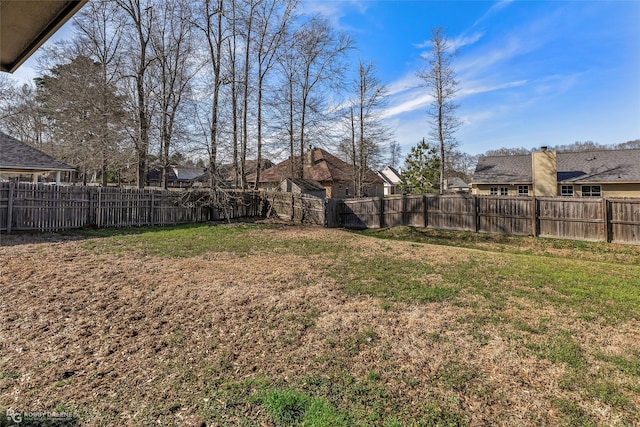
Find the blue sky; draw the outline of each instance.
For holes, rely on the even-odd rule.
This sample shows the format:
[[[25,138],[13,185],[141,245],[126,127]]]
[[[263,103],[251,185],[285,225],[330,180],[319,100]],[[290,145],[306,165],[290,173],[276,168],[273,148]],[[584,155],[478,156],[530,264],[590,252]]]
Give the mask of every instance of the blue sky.
[[[414,73],[426,63],[419,58],[427,51],[431,28],[442,26],[453,43],[459,47],[459,54],[453,63],[460,84],[457,102],[460,106],[458,114],[464,123],[457,134],[461,150],[475,155],[499,147],[522,147],[529,148],[590,140],[604,144],[613,144],[640,138],[640,1],[338,1],[307,1],[302,2],[307,11],[315,10],[328,15],[337,27],[350,33],[356,41],[359,55],[364,62],[376,62],[379,78],[389,86],[388,119],[405,153],[427,133],[426,110],[430,100]]]
[[[459,1],[301,0],[304,13],[320,12],[328,16],[337,28],[348,32],[358,44],[352,58],[375,62],[379,79],[388,86],[390,95],[386,113],[388,121],[405,154],[427,133],[426,111],[430,100],[414,73],[426,63],[420,58],[426,51],[431,29],[437,26],[445,28],[451,42],[458,46],[459,54],[453,63],[460,84],[457,102],[460,106],[457,114],[464,123],[457,134],[461,150],[470,154],[480,154],[490,149],[505,147],[535,148],[544,145],[557,145],[589,140],[604,144],[613,144],[640,138],[640,1]],[[24,79],[34,77],[35,58],[31,58],[14,76]],[[49,42],[54,42],[68,34],[68,24]]]

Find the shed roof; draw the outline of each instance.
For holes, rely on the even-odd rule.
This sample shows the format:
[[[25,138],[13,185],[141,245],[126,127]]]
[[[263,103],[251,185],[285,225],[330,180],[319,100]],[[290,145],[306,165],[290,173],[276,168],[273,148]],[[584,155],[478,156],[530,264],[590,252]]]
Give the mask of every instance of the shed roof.
[[[24,171],[29,172],[70,171],[75,171],[75,168],[60,161],[33,147],[29,146],[18,140],[0,131],[0,170],[5,171],[12,171],[19,172]]]
[[[293,178],[286,178],[289,180],[303,191],[323,191],[326,189],[320,183],[314,180],[309,179]]]
[[[557,152],[557,182],[593,183],[640,182],[640,149],[629,149],[627,150],[611,150],[568,152]],[[488,156],[479,158],[472,182],[477,183],[532,183],[532,164],[531,155],[515,155],[513,156]]]

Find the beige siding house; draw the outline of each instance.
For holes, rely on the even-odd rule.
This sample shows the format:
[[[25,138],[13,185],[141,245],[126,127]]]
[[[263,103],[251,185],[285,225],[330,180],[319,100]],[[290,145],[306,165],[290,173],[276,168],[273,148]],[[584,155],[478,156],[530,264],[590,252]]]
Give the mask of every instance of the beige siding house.
[[[572,152],[559,152],[543,150],[535,152],[530,155],[500,156],[488,156],[480,158],[472,181],[472,193],[480,195],[549,197],[559,196],[568,197],[640,197],[640,149]]]

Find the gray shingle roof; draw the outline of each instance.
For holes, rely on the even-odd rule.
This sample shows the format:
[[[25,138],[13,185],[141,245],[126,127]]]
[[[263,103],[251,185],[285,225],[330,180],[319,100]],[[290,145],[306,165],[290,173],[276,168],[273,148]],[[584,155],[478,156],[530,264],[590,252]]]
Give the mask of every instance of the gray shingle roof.
[[[447,180],[447,187],[451,189],[452,188],[470,188],[469,184],[468,184],[463,180],[460,178],[456,177],[452,177]]]
[[[557,152],[557,176],[558,182],[610,183],[621,182],[640,182],[640,149],[631,149],[627,150],[610,150],[575,152]],[[514,156],[488,156],[479,158],[472,182],[477,183],[532,183],[532,164],[531,155],[516,155]]]
[[[75,168],[55,159],[39,150],[27,145],[16,139],[4,133],[0,132],[0,169],[6,171],[14,170],[18,171],[22,170],[45,171],[74,171]]]

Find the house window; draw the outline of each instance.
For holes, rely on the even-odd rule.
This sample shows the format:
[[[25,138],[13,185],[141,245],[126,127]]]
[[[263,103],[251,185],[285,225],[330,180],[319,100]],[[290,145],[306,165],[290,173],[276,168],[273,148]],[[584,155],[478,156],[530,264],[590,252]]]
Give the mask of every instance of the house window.
[[[500,190],[500,195],[503,196],[507,196],[508,194],[508,188],[506,187],[501,187]]]
[[[574,195],[574,189],[573,185],[562,185],[561,188],[561,196],[566,197],[573,197]]]
[[[498,187],[490,187],[490,195],[497,195],[498,193]]]
[[[521,196],[528,196],[529,194],[529,186],[527,185],[519,185],[518,188],[518,195]]]
[[[584,184],[581,188],[582,196],[585,197],[601,197],[601,186],[597,185],[589,186],[584,186]]]

